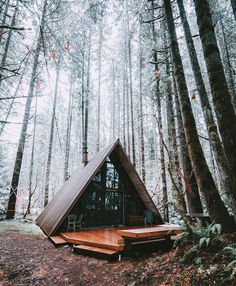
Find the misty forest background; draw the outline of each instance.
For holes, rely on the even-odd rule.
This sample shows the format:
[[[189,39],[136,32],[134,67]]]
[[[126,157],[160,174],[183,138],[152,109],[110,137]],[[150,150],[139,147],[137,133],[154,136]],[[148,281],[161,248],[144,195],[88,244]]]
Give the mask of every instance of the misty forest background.
[[[35,1],[13,0],[0,0],[0,193],[1,207],[6,209],[8,218],[14,218],[16,209],[18,215],[37,215],[75,169],[82,164],[83,153],[88,152],[89,160],[100,150],[118,138],[125,149],[166,221],[179,222],[187,212],[196,213],[208,212],[213,221],[221,224],[224,230],[235,228],[236,206],[236,92],[235,85],[236,63],[236,1],[184,0],[171,1],[151,0],[89,0],[73,1],[39,0]]]

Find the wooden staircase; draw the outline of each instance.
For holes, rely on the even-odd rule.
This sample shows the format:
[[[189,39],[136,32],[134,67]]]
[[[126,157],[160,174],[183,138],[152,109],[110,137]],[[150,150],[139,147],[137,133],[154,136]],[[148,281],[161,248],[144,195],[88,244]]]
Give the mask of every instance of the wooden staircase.
[[[119,253],[118,251],[109,249],[92,246],[82,245],[74,245],[73,248],[74,252],[81,254],[90,256],[95,257],[97,257],[105,259],[116,259]]]
[[[54,236],[50,236],[50,240],[52,241],[54,245],[58,246],[67,244],[67,241],[64,239],[63,238],[61,235],[56,235]]]
[[[101,258],[110,259],[118,256],[119,253],[123,251],[124,247],[124,241],[117,233],[116,229],[91,229],[91,230],[69,233],[61,233],[60,236],[68,243],[73,244],[73,250],[77,253]]]
[[[96,237],[97,236],[94,237],[84,236],[82,232],[80,233],[61,233],[61,237],[69,243],[75,245],[82,245],[91,247],[95,247],[103,249],[112,250],[117,252],[122,251],[124,246],[123,241],[123,239],[116,241],[104,239],[98,236]]]

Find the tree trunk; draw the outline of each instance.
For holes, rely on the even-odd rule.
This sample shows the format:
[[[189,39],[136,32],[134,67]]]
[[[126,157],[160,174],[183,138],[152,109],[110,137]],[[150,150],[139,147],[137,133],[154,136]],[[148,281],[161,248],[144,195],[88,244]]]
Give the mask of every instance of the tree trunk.
[[[174,73],[175,75],[179,93],[179,97],[185,133],[190,157],[199,188],[203,194],[210,217],[214,221],[221,224],[223,229],[226,231],[232,231],[232,227],[235,227],[234,222],[229,215],[221,199],[212,177],[205,159],[204,154],[199,139],[189,97],[182,61],[180,54],[175,28],[171,5],[171,1],[168,0],[163,1],[171,46],[171,50],[173,59]]]
[[[47,4],[47,0],[45,0],[44,3],[40,27],[40,31],[38,35],[37,44],[35,52],[34,60],[31,77],[29,90],[25,108],[24,117],[19,140],[18,146],[12,178],[9,198],[7,210],[6,219],[13,219],[15,215],[15,208],[18,189],[19,180],[20,176],[22,161],[24,149],[27,133],[28,123],[29,121],[31,104],[34,92],[35,81],[37,76],[37,69],[39,61],[39,57],[41,48],[41,34],[44,29],[46,12]]]
[[[55,123],[56,111],[57,101],[58,93],[58,89],[60,72],[61,62],[61,58],[59,58],[59,60],[56,66],[56,78],[54,96],[53,103],[53,107],[51,121],[50,133],[49,138],[48,155],[46,168],[45,183],[44,203],[44,207],[48,204],[49,198],[49,193],[50,175],[51,169],[52,153],[54,134]]]
[[[102,23],[99,27],[99,40],[98,57],[98,94],[97,111],[97,152],[99,152],[100,148],[100,121],[101,113],[100,115],[101,103],[101,67],[102,49]]]
[[[114,59],[112,59],[112,85],[110,107],[111,112],[112,110],[112,115],[110,119],[110,142],[114,140],[115,140],[115,131],[116,111],[115,107],[116,108],[115,104],[116,100],[116,70],[115,66]]]
[[[125,77],[126,87],[126,120],[127,118],[126,125],[126,129],[127,135],[126,133],[127,143],[127,150],[129,158],[130,158],[131,153],[130,142],[130,104],[129,91],[128,86],[129,88],[128,81],[128,69],[127,62],[125,63],[126,67],[126,73]]]
[[[117,94],[118,99],[117,102],[118,118],[118,128],[117,126],[118,132],[118,137],[120,140],[121,136],[121,102],[122,104],[121,99],[120,88],[121,84],[120,79],[121,81],[120,77],[120,73],[119,71],[118,79]]]
[[[234,70],[230,61],[230,55],[227,42],[225,30],[224,24],[223,23],[221,18],[220,20],[220,24],[222,32],[223,42],[223,43],[221,50],[223,55],[225,52],[225,67],[228,79],[228,82],[231,95],[231,99],[234,109],[235,113],[236,111],[236,92],[234,82]]]
[[[177,188],[177,190],[174,185],[173,187],[173,191],[175,196],[177,200],[177,202],[179,213],[183,215],[186,214],[186,206],[184,198],[184,195],[182,191],[183,189],[182,180],[179,174],[178,175],[178,170],[180,170],[179,161],[177,142],[176,130],[175,125],[175,119],[173,105],[172,91],[170,73],[170,65],[168,60],[167,59],[166,68],[166,74],[168,78],[167,80],[166,93],[166,106],[168,131],[169,149],[169,154],[170,158],[169,159],[170,170],[172,174],[173,179],[175,180],[175,184]],[[166,53],[166,58],[168,58],[168,53]]]
[[[236,217],[236,195],[234,198],[234,179],[224,150],[221,141],[216,123],[215,123],[210,103],[208,97],[206,89],[201,72],[199,63],[193,41],[190,29],[183,4],[183,0],[177,0],[178,5],[180,13],[182,23],[184,30],[186,40],[192,68],[195,78],[196,85],[198,89],[201,105],[203,112],[204,118],[207,128],[208,134],[213,151],[217,162],[224,188],[224,192],[233,202],[231,205],[233,211]]]
[[[82,73],[81,90],[81,129],[82,137],[81,135],[82,140],[81,144],[82,146],[82,150],[84,147],[84,138],[85,116],[85,51],[86,41],[86,37],[85,33],[83,33],[83,37],[84,37],[83,41],[82,54]],[[83,161],[83,157],[84,155],[82,154],[82,163]],[[82,151],[82,152],[83,153],[83,149]]]
[[[163,126],[162,121],[161,104],[161,100],[160,95],[161,97],[160,88],[160,79],[158,76],[156,79],[155,100],[157,107],[157,121],[159,133],[159,139],[160,155],[161,173],[162,187],[162,191],[163,215],[164,221],[168,222],[169,220],[168,199],[167,188],[166,173],[165,158],[163,140]],[[154,45],[154,50],[157,46],[157,40],[154,22],[152,22],[151,25],[152,34]],[[154,19],[154,1],[152,0],[151,1],[152,16]],[[154,51],[153,56],[154,62],[157,62],[157,53],[155,52]],[[158,71],[158,64],[155,64],[155,71]]]
[[[8,37],[7,38],[3,55],[1,62],[0,67],[4,68],[5,66],[8,53],[8,52],[10,45],[12,35],[13,31],[11,28],[8,33]],[[13,16],[11,21],[11,25],[9,26],[15,26],[16,22],[16,17],[18,12],[19,0],[17,0],[16,5]],[[0,85],[1,87],[2,77],[3,79],[3,75],[1,72],[0,75]]]
[[[10,0],[7,0],[6,3],[2,4],[3,5],[0,7],[2,10],[2,7],[4,4],[6,5],[3,13],[3,17],[1,21],[2,26],[3,25],[6,24],[6,20],[8,12]],[[2,27],[0,30],[0,46],[3,38],[4,30]]]
[[[159,88],[159,84],[157,84],[156,90],[156,94],[157,96],[156,101],[158,113],[158,124],[159,136],[160,156],[161,170],[162,188],[162,192],[163,198],[162,196],[163,202],[163,214],[164,221],[168,222],[169,220],[168,200],[167,187],[166,175],[165,158],[164,151],[163,138],[163,134],[162,132],[163,128],[161,110],[161,104]]]
[[[124,56],[123,67],[123,82],[122,87],[123,85],[122,96],[122,121],[123,137],[123,144],[126,151],[127,151],[126,136],[126,75],[125,62],[125,58]]]
[[[235,20],[236,20],[236,0],[231,0],[231,5],[232,7]]]
[[[72,79],[71,77],[69,96],[69,101],[67,118],[67,122],[66,139],[65,153],[64,172],[64,181],[66,181],[69,177],[69,167],[70,149],[71,131],[72,119],[73,101],[73,91],[72,84],[73,86]]]
[[[229,90],[227,86],[226,80],[217,43],[214,27],[212,23],[211,14],[208,1],[206,0],[194,0],[198,26],[199,28],[199,32],[203,48],[204,55],[211,88],[213,101],[219,128],[225,152],[233,175],[236,175],[236,116],[234,112],[233,106],[231,102],[231,98]],[[236,200],[236,187],[234,187],[234,191],[233,196]]]
[[[14,97],[18,97],[17,96],[21,83],[22,80],[28,64],[30,56],[28,55],[25,63],[24,70],[22,72],[19,80],[15,91],[12,99],[11,98],[11,102],[8,108],[7,113],[5,117],[4,122],[1,123],[0,132],[0,138],[4,130],[6,123],[7,122],[12,110],[13,104],[14,106],[15,99]]]
[[[188,151],[188,147],[186,143],[186,139],[184,130],[183,121],[181,115],[181,111],[178,97],[178,93],[176,83],[174,77],[174,88],[175,98],[176,114],[177,118],[178,134],[180,149],[180,156],[182,164],[183,172],[180,170],[183,174],[186,182],[188,183],[190,187],[192,192],[191,192],[187,188],[186,192],[186,196],[188,208],[188,212],[191,213],[203,213],[203,210],[201,201],[198,187],[195,174],[193,170]],[[185,182],[184,185],[186,185]]]
[[[130,109],[131,133],[131,137],[132,155],[132,162],[135,167],[136,164],[135,144],[134,119],[134,115],[133,98],[133,92],[132,75],[132,62],[131,45],[131,38],[129,35],[128,44],[128,50],[129,68],[129,76],[130,98]]]
[[[127,10],[127,0],[125,0],[125,5],[124,24],[123,22],[124,28],[124,51],[125,71],[125,76],[126,96],[126,131],[127,147],[127,151],[129,158],[131,154],[130,135],[130,99],[129,95],[130,95],[129,91],[130,85],[129,87],[128,75],[129,69],[128,71],[129,61],[129,39],[129,22]]]
[[[139,47],[140,51],[139,60],[139,98],[140,118],[140,142],[141,148],[140,152],[141,156],[141,177],[144,184],[146,183],[146,179],[145,162],[145,151],[144,132],[143,112],[143,96],[142,77],[143,60],[142,41],[142,24],[140,20],[139,42]]]
[[[156,83],[155,100],[157,107],[157,119],[159,134],[159,138],[160,156],[161,172],[162,188],[162,192],[163,198],[162,196],[163,210],[163,215],[164,221],[168,222],[169,220],[168,200],[167,187],[166,175],[165,158],[163,140],[164,140],[163,135],[163,126],[162,119],[161,106],[161,102],[160,95],[161,97],[159,83],[160,83],[159,78],[157,78]],[[154,54],[154,62],[157,62],[157,55],[155,51]],[[158,66],[156,63],[155,68],[155,70],[158,70]]]
[[[87,73],[86,90],[85,95],[84,114],[84,125],[83,144],[83,163],[86,165],[88,161],[88,119],[89,111],[88,113],[89,104],[90,86],[90,70],[91,52],[91,26],[89,27],[88,44],[88,58],[87,69]]]
[[[35,143],[36,127],[37,117],[37,113],[38,99],[36,95],[35,111],[34,118],[33,134],[32,145],[31,154],[30,163],[29,180],[29,187],[28,202],[27,209],[25,213],[23,218],[25,218],[27,214],[30,214],[31,210],[32,197],[34,192],[32,188],[33,175],[34,167],[34,161]]]

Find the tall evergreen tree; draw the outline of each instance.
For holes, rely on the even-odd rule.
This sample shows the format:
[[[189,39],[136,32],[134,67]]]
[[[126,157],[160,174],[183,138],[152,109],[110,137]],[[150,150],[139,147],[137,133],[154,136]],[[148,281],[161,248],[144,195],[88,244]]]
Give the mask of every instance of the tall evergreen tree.
[[[21,171],[22,161],[23,157],[28,125],[29,122],[31,105],[34,93],[35,81],[36,81],[38,64],[39,64],[39,58],[42,45],[42,34],[44,30],[46,13],[47,9],[47,0],[45,0],[43,6],[42,14],[41,19],[37,42],[34,57],[34,61],[32,69],[30,84],[27,100],[26,102],[24,116],[18,146],[15,162],[12,178],[9,197],[8,205],[7,210],[6,219],[13,219],[15,215],[15,209],[16,201],[18,190],[19,180]]]
[[[178,133],[178,139],[180,147],[180,160],[182,164],[183,173],[184,177],[184,185],[188,184],[191,190],[186,190],[186,196],[188,209],[189,213],[202,213],[203,211],[202,203],[200,198],[199,189],[197,183],[196,178],[191,162],[188,151],[188,147],[186,143],[186,139],[184,130],[183,121],[181,114],[178,92],[176,84],[175,77],[173,80],[174,84],[174,88],[176,112]]]
[[[56,77],[54,95],[53,102],[53,106],[51,119],[50,132],[49,137],[48,150],[46,168],[45,183],[44,202],[44,206],[46,206],[48,204],[49,200],[49,196],[50,176],[51,170],[52,154],[54,137],[54,133],[56,117],[56,111],[58,95],[59,78],[60,74],[61,64],[61,56],[56,64]]]
[[[234,15],[235,21],[236,19],[236,0],[231,0],[231,3]]]
[[[223,181],[224,191],[233,202],[231,205],[233,210],[236,216],[236,197],[234,197],[234,177],[229,165],[224,149],[222,145],[220,137],[217,126],[214,119],[213,114],[211,107],[202,75],[198,59],[193,40],[188,22],[185,11],[183,0],[177,0],[178,5],[181,19],[185,35],[186,41],[191,63],[192,68],[194,75],[195,80],[197,87],[205,121],[207,128],[208,134],[212,148],[214,152],[215,157],[218,164],[218,168],[221,176],[221,180]]]
[[[233,176],[236,172],[236,117],[231,100],[231,96],[227,84],[217,42],[213,24],[208,0],[194,0],[195,4],[195,8],[201,41],[208,74],[211,88],[213,101],[221,137],[224,148]],[[232,194],[236,202],[236,183]]]
[[[179,93],[179,97],[184,126],[189,154],[196,177],[198,185],[204,197],[209,214],[212,220],[221,224],[224,230],[231,231],[235,225],[226,208],[222,201],[215,184],[205,159],[198,135],[190,101],[181,57],[178,44],[174,21],[170,0],[165,0],[163,3],[164,7],[170,40],[174,67],[174,73],[175,75]]]

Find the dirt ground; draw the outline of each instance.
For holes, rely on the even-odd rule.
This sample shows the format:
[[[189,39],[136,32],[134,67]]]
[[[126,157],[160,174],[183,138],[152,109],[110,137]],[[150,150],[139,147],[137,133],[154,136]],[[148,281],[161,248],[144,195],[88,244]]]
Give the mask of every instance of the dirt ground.
[[[162,250],[147,257],[142,257],[138,259],[134,259],[128,258],[119,262],[110,262],[80,255],[73,253],[71,247],[66,247],[56,248],[41,232],[34,224],[21,221],[13,221],[11,222],[0,222],[0,286],[6,286],[15,285],[19,286],[24,285],[45,285],[49,286],[56,285],[93,285],[100,286],[104,285],[108,286],[117,285],[135,286],[142,285],[154,286],[171,285],[191,286],[218,285],[236,285],[236,281],[232,281],[225,284],[225,278],[229,273],[222,274],[222,265],[223,261],[212,264],[207,264],[203,267],[194,265],[184,265],[179,262],[180,256],[177,250],[167,251]],[[219,268],[220,273],[217,277],[217,271],[215,271],[213,276],[210,276],[212,267]]]

